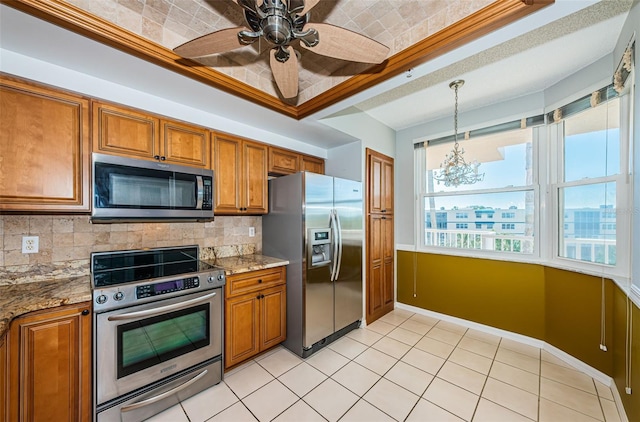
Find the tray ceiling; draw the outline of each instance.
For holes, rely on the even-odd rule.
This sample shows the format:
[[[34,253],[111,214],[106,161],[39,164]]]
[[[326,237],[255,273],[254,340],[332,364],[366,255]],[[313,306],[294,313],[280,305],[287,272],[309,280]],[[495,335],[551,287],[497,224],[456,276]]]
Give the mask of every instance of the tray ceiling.
[[[310,22],[330,23],[370,37],[390,48],[389,59],[380,65],[374,66],[349,62],[322,56],[300,48],[300,88],[298,97],[286,101],[279,97],[268,63],[269,45],[265,42],[257,42],[233,52],[206,57],[198,63],[180,58],[172,52],[172,48],[197,37],[222,29],[245,25],[242,9],[232,0],[51,0],[46,2],[31,0],[15,0],[11,5],[75,31],[259,104],[299,119],[418,65],[534,11],[554,0],[321,0],[311,11]]]

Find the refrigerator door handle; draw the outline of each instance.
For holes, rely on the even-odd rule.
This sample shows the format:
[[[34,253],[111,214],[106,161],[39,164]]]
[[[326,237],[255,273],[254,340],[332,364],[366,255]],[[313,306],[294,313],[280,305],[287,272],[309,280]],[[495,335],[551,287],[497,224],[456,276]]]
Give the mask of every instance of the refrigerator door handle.
[[[342,257],[343,246],[342,231],[340,219],[339,215],[337,210],[334,210],[337,229],[337,238],[336,242],[337,244],[338,252],[336,260],[337,264],[335,273],[334,280],[338,279],[340,273]]]
[[[336,219],[335,210],[332,209],[330,213],[330,227],[332,231],[332,246],[331,257],[332,261],[330,279],[332,282],[337,278],[336,274],[338,262],[338,224]]]

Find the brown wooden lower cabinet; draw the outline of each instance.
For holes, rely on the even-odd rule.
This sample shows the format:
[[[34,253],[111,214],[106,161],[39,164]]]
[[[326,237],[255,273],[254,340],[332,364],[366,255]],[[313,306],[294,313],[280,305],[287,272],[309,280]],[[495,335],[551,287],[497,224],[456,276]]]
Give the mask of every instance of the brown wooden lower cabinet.
[[[225,369],[241,363],[247,359],[284,341],[286,337],[286,275],[285,266],[272,269],[249,272],[227,276],[225,308]]]
[[[8,378],[8,421],[67,421],[82,422],[91,420],[91,304],[86,302],[81,304],[71,305],[27,314],[12,321],[8,334],[7,352],[8,356],[7,372]]]

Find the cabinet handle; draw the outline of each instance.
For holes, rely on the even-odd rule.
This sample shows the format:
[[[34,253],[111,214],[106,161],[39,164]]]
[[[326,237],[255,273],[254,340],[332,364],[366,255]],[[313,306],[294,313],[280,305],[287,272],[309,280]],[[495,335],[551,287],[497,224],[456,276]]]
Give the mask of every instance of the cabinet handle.
[[[84,316],[86,316],[90,314],[90,311],[87,309],[83,309],[85,310],[82,310],[81,314]]]
[[[381,219],[386,220],[386,217],[384,216],[382,216]]]

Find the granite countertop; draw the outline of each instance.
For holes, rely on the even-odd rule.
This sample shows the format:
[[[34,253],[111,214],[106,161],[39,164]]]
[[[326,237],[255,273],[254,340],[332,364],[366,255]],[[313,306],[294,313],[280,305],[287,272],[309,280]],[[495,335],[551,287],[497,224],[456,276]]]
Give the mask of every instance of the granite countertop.
[[[204,260],[208,263],[223,268],[226,275],[232,275],[252,271],[266,269],[285,265],[289,264],[289,261],[282,259],[255,254],[248,255],[234,256]]]
[[[90,301],[92,300],[90,276],[80,276],[63,279],[4,285],[0,286],[0,338],[5,334],[12,319],[29,312],[44,309],[65,305]]]
[[[64,278],[57,278],[48,280],[0,285],[0,338],[5,334],[12,319],[29,312],[70,304],[78,303],[92,300],[91,283],[89,275]],[[290,261],[256,254],[225,257],[203,260],[208,263],[223,268],[227,276],[229,275],[287,265]],[[25,278],[30,274],[24,274]]]

